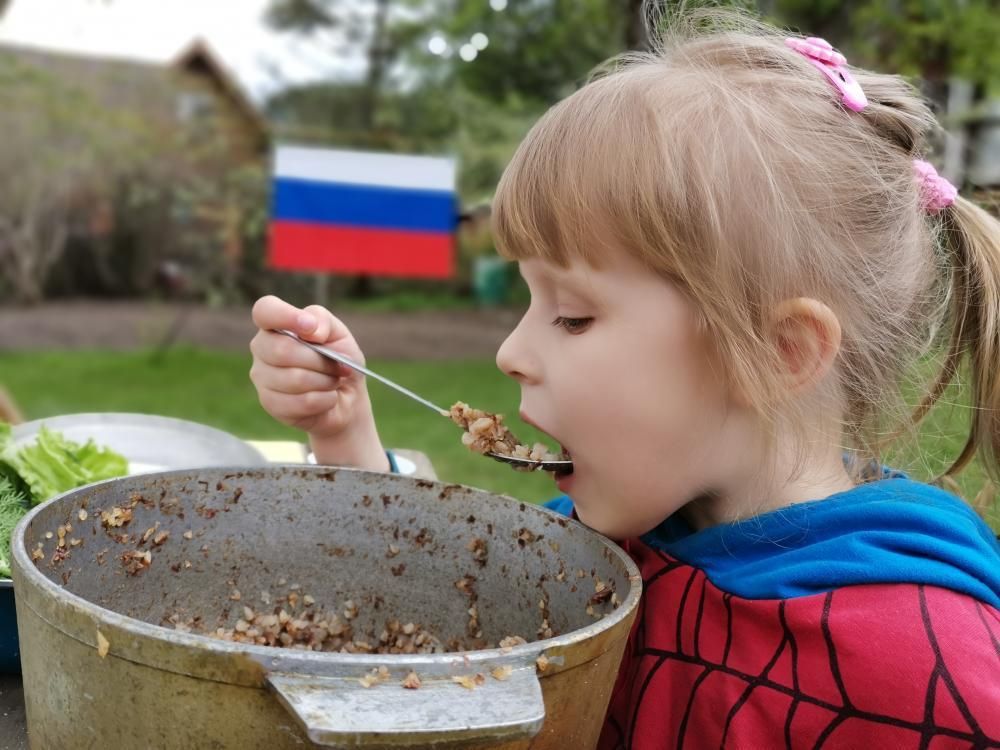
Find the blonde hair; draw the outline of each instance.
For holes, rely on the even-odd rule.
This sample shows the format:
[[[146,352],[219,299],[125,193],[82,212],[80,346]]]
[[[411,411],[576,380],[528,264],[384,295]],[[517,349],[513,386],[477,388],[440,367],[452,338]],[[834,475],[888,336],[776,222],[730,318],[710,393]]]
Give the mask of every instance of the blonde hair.
[[[510,259],[541,258],[563,265],[576,258],[600,268],[609,245],[622,248],[657,273],[677,283],[694,301],[734,385],[749,396],[762,417],[774,421],[791,406],[775,375],[776,354],[765,330],[769,310],[786,298],[811,297],[825,302],[840,319],[843,337],[828,395],[840,409],[848,446],[867,458],[879,459],[898,413],[900,384],[924,355],[942,345],[946,353],[925,401],[912,418],[919,420],[956,374],[964,357],[970,362],[974,417],[966,447],[947,473],[958,471],[979,449],[986,470],[997,476],[1000,439],[1000,223],[963,198],[933,218],[924,211],[912,164],[937,124],[927,105],[910,84],[896,76],[854,71],[870,103],[860,114],[845,110],[834,87],[799,54],[787,48],[779,30],[725,12],[694,13],[672,26],[653,52],[630,54],[546,113],[522,142],[500,181],[494,203],[494,228],[499,250]]]

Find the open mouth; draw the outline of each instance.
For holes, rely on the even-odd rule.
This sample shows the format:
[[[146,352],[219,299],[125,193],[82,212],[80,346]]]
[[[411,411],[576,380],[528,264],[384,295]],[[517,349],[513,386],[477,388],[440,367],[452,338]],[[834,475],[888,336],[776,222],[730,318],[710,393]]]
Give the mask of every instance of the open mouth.
[[[547,471],[553,474],[555,478],[572,474],[574,470],[574,466],[572,462],[572,457],[568,449],[560,443],[557,443],[560,449],[555,460],[561,462],[571,462],[564,465],[553,466],[550,464],[542,467]]]
[[[572,461],[572,457],[570,451],[561,442],[522,411],[519,414],[520,419],[524,422],[555,441],[559,448],[559,452],[554,457],[551,453],[543,460]],[[561,466],[556,468],[544,467],[546,471],[549,471],[556,476],[564,476],[573,473],[573,464],[571,463],[565,466]]]
[[[555,476],[563,476],[574,473],[574,466],[571,462],[568,466],[559,468],[554,471]],[[566,447],[561,444],[559,444],[560,449],[559,460],[564,461],[572,461],[572,456]]]

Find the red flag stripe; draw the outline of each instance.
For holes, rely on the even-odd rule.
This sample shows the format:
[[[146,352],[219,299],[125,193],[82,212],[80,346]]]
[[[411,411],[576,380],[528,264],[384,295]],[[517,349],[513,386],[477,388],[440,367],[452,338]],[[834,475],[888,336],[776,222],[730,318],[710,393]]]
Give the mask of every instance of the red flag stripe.
[[[295,271],[317,271],[429,278],[450,278],[453,272],[453,238],[451,234],[382,230],[278,221],[271,224],[269,262],[272,268]]]

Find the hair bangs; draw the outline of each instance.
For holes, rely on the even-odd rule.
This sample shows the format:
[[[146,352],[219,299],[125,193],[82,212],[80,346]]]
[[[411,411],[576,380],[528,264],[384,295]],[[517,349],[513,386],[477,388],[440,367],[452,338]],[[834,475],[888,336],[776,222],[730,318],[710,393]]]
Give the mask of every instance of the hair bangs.
[[[576,259],[599,268],[610,247],[621,249],[641,257],[637,249],[636,219],[647,210],[648,194],[637,182],[637,175],[650,172],[649,157],[659,152],[656,133],[642,96],[625,78],[613,73],[607,77],[593,81],[548,111],[523,140],[501,178],[493,203],[493,231],[499,253],[510,260],[541,259],[563,266]]]

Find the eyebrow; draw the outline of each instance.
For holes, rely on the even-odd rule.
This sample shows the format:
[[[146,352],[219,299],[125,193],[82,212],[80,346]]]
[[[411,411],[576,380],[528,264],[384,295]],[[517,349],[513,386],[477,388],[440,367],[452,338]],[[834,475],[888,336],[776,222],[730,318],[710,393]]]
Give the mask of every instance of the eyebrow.
[[[572,273],[569,269],[553,268],[543,262],[532,265],[532,276],[536,284],[541,287],[541,291],[554,294],[561,292],[589,305],[599,303],[601,295],[589,276]],[[524,278],[523,265],[519,262],[518,267],[519,274]]]
[[[598,295],[595,285],[589,275],[580,276],[579,274],[568,275],[554,279],[550,277],[550,281],[561,289],[577,296],[583,297],[589,300]]]

